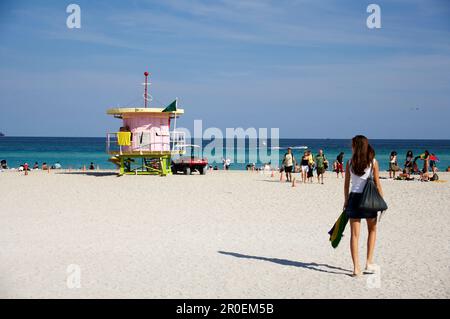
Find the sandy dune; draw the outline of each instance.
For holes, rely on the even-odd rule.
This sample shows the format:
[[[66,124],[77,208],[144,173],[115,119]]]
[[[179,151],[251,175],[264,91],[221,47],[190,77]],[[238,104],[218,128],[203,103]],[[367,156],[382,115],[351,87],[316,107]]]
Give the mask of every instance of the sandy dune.
[[[89,175],[79,172],[33,172],[28,176],[15,172],[2,172],[0,179],[0,298],[304,298],[450,298],[450,183],[382,181],[390,208],[379,225],[379,239],[375,258],[382,270],[378,276],[366,276],[356,279],[350,277],[351,261],[348,247],[349,231],[338,249],[333,251],[328,241],[327,232],[339,214],[343,203],[343,180],[327,172],[325,184],[299,185],[295,188],[286,183],[280,183],[278,175],[274,178],[256,173],[238,172],[214,172],[206,176],[171,176],[167,177],[129,176],[118,178],[113,173],[99,172]],[[79,266],[81,288],[69,288],[67,284],[77,273],[67,267],[72,264]],[[364,239],[361,243],[361,258],[365,256]],[[441,179],[450,180],[450,174],[440,173]]]

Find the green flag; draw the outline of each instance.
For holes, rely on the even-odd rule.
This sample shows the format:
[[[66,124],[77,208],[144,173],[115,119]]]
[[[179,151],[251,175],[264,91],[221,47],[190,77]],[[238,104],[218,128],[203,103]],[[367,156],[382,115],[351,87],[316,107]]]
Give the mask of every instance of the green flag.
[[[177,100],[174,100],[171,104],[166,107],[162,112],[176,112],[177,110]]]

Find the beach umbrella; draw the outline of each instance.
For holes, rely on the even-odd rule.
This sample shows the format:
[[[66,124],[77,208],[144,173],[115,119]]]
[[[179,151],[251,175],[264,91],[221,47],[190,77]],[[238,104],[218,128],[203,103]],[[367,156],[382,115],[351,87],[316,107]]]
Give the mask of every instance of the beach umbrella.
[[[337,248],[343,236],[343,233],[348,222],[348,217],[345,211],[341,213],[341,214],[335,223],[332,228],[328,233],[330,235],[330,239],[329,239],[333,248]]]

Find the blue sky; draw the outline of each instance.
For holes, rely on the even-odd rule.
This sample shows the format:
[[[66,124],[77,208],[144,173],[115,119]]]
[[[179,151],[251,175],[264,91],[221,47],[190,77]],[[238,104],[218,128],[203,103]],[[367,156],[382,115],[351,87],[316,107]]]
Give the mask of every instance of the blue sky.
[[[372,138],[436,138],[449,139],[450,95],[450,2],[445,0],[333,1],[304,0],[252,1],[248,0],[188,1],[175,0],[153,1],[0,1],[0,131],[16,136],[104,136],[106,132],[115,130],[119,122],[104,113],[108,107],[141,103],[143,72],[148,69],[152,75],[151,90],[157,104],[169,104],[176,96],[187,113],[178,122],[189,129],[195,119],[202,119],[205,127],[279,127],[281,137],[306,138],[347,138],[361,132]],[[381,8],[382,29],[366,28],[366,6],[376,2]],[[66,8],[71,2],[81,6],[81,29],[67,29],[66,24]]]

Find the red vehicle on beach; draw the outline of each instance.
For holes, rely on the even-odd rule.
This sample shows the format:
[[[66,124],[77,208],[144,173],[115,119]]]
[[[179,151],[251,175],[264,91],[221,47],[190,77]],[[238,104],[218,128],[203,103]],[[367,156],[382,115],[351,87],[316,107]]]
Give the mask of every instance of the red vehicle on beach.
[[[202,175],[206,174],[208,167],[208,160],[201,155],[201,147],[197,145],[186,145],[186,152],[187,156],[181,156],[178,158],[172,160],[171,170],[173,174],[178,174],[180,171],[186,175],[191,175],[192,172],[197,171]]]

